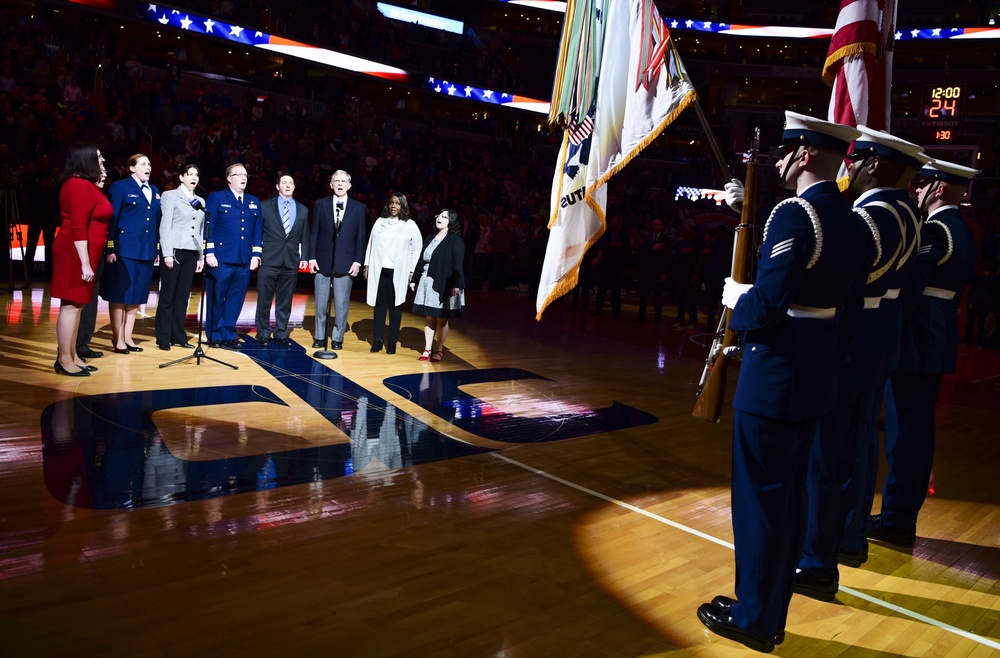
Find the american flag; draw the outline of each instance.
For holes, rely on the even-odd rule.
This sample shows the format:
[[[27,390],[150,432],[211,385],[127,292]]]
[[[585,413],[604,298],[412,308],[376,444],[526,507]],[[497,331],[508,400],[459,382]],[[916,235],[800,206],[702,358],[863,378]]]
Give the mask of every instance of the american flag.
[[[578,146],[592,133],[593,127],[593,114],[588,114],[581,123],[572,123],[568,128],[569,141],[574,145]]]
[[[841,0],[841,7],[823,71],[823,79],[832,89],[828,118],[832,122],[853,126],[864,125],[877,130],[888,129],[889,104],[888,93],[891,82],[891,68],[894,33],[896,0]]]

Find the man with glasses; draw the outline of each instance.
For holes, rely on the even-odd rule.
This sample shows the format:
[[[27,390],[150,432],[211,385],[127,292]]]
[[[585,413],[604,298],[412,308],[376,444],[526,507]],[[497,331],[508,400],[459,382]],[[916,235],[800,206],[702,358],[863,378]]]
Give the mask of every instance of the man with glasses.
[[[206,203],[206,221],[208,225],[208,235],[205,253],[207,280],[207,301],[208,311],[206,337],[211,347],[239,348],[236,326],[249,284],[250,272],[257,269],[260,263],[262,250],[261,202],[255,197],[245,193],[248,180],[247,171],[241,163],[229,165],[226,171],[227,188],[210,194]]]
[[[341,169],[332,174],[330,185],[334,195],[319,199],[313,206],[313,222],[309,241],[310,271],[315,274],[315,323],[313,348],[325,350],[330,304],[330,293],[332,288],[335,317],[331,339],[333,351],[342,349],[344,336],[347,329],[350,299],[354,278],[359,274],[366,246],[366,214],[364,205],[347,197],[347,193],[351,186],[351,176]]]

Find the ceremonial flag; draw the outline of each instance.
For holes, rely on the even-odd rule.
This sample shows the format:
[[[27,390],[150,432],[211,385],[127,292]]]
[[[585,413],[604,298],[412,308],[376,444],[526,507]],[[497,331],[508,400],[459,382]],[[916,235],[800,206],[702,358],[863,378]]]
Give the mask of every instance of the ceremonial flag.
[[[851,126],[864,125],[876,130],[889,130],[889,121],[892,56],[895,33],[896,0],[841,0],[841,7],[823,71],[823,79],[832,90],[828,113],[828,121]]]
[[[566,126],[554,176],[551,197],[550,233],[536,302],[537,320],[552,301],[573,289],[577,284],[579,267],[585,253],[604,233],[608,180],[660,134],[697,97],[653,0],[571,0],[568,4],[550,115]]]

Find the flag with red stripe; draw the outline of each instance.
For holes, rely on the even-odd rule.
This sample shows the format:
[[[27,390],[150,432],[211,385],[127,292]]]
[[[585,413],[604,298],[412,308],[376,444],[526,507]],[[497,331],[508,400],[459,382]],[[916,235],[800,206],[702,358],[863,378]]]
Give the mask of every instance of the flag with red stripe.
[[[852,126],[863,125],[880,130],[889,128],[889,89],[891,85],[891,66],[894,37],[896,0],[841,0],[841,7],[823,71],[823,79],[832,89],[828,115],[829,121]]]

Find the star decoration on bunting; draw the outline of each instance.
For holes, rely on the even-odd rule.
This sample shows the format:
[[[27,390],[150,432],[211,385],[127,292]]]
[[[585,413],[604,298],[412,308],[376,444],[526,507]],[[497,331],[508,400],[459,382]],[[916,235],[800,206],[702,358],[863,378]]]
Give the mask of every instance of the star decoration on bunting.
[[[205,32],[208,34],[213,33],[213,29],[215,22],[210,19],[206,19],[204,23],[205,27]]]
[[[189,17],[185,16],[185,18],[180,21],[180,22],[182,29],[189,30],[190,28],[191,23],[193,22]]]

